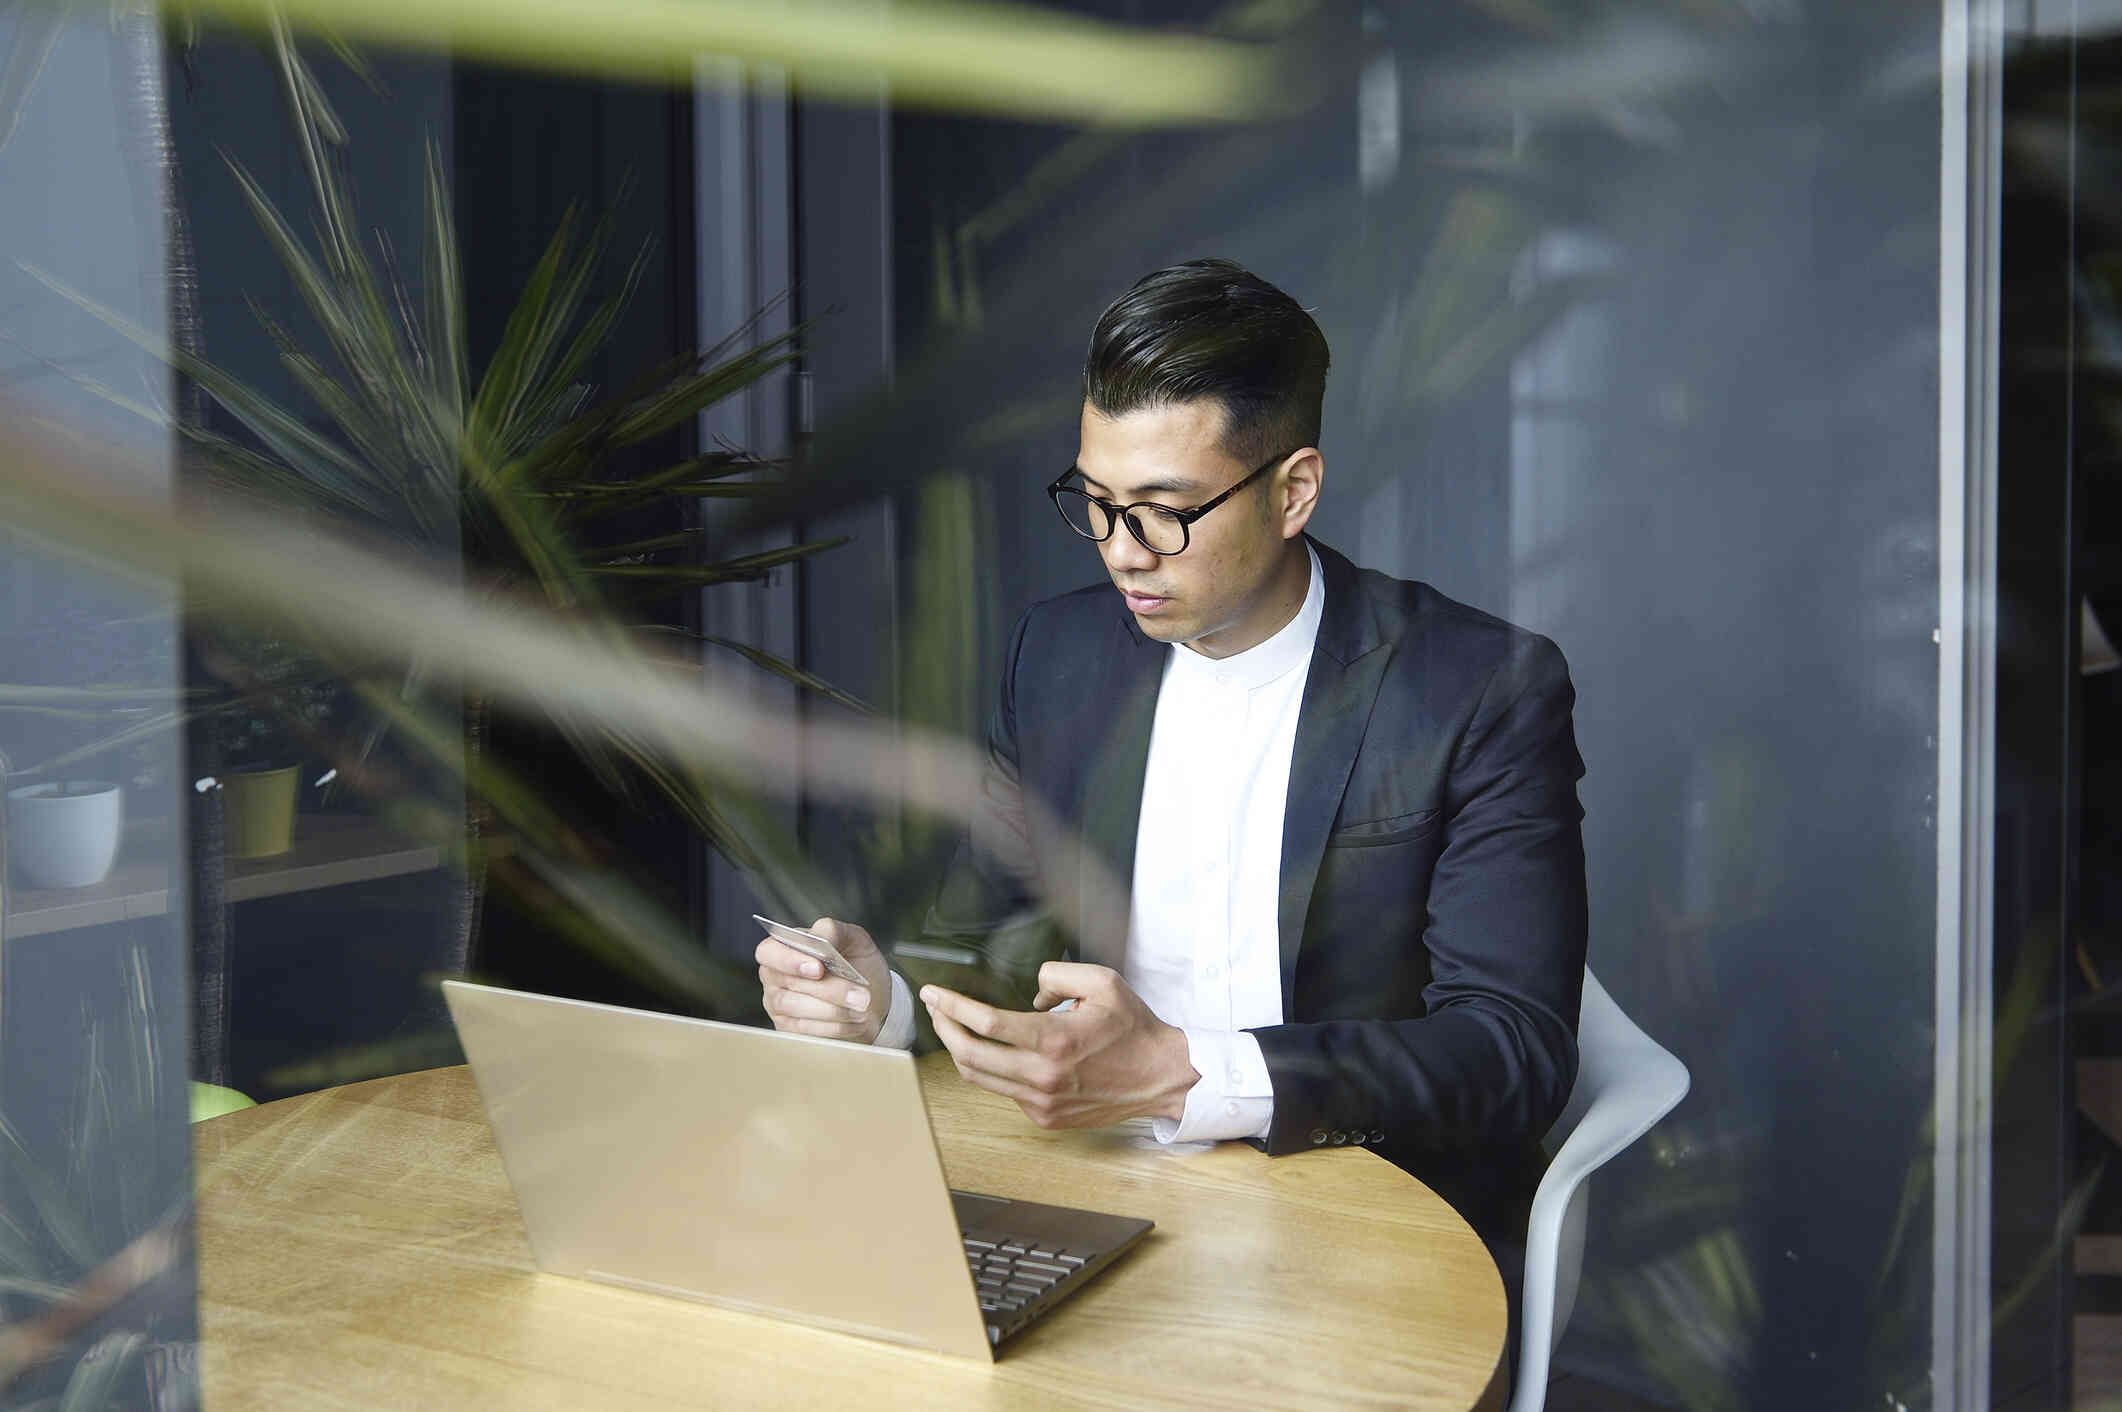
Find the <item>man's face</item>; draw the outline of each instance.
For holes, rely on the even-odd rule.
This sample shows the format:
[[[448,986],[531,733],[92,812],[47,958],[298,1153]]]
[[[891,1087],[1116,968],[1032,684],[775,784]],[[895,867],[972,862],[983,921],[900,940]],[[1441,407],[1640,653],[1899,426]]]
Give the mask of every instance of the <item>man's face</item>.
[[[1147,549],[1121,523],[1098,547],[1106,569],[1144,633],[1155,640],[1187,644],[1211,657],[1227,656],[1262,642],[1291,618],[1301,604],[1307,578],[1295,573],[1292,599],[1291,544],[1308,516],[1308,496],[1300,513],[1293,513],[1284,473],[1278,467],[1192,524],[1188,547],[1180,554],[1160,556]],[[1255,467],[1235,461],[1219,444],[1227,414],[1218,402],[1201,400],[1107,418],[1088,403],[1083,407],[1077,465],[1088,494],[1120,506],[1145,501],[1185,509],[1203,504],[1243,479]]]

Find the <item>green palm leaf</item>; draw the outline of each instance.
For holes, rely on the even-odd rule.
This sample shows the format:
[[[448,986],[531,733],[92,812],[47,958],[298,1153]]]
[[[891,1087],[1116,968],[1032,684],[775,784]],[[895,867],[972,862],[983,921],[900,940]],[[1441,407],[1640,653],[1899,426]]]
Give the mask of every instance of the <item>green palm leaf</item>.
[[[560,813],[546,805],[539,793],[486,754],[468,758],[463,750],[455,712],[444,722],[390,686],[366,680],[353,683],[354,690],[367,705],[432,761],[458,775],[466,788],[495,808],[496,813],[518,833],[547,849],[579,848],[582,841]]]
[[[1290,106],[1309,94],[1304,74],[1269,47],[1111,23],[1030,5],[956,0],[899,0],[885,8],[806,0],[766,7],[729,0],[608,0],[593,7],[557,0],[270,0],[182,0],[177,9],[258,28],[294,21],[354,39],[438,49],[452,55],[654,82],[689,81],[696,54],[717,54],[784,68],[808,93],[873,101],[881,78],[899,102],[1108,123],[1197,123],[1235,120]]]
[[[443,398],[442,409],[452,426],[461,425],[468,376],[464,315],[465,298],[451,195],[443,176],[439,151],[431,141],[425,153],[426,217],[423,227],[423,278],[426,348],[434,363],[430,380]]]
[[[736,652],[755,665],[772,674],[856,712],[867,715],[876,714],[876,709],[868,703],[825,680],[779,657],[751,645],[718,636],[705,634],[684,634],[706,643]]]
[[[367,466],[281,408],[215,365],[171,345],[120,314],[26,263],[24,270],[144,350],[164,360],[198,384],[305,481],[335,501],[371,517],[381,518],[387,503]]]
[[[75,705],[101,710],[125,706],[158,705],[170,699],[173,690],[165,686],[114,686],[82,687],[0,684],[0,709],[29,709]],[[179,695],[201,695],[196,691],[175,693]]]
[[[63,8],[15,7],[12,22],[12,36],[6,64],[0,71],[0,149],[4,149],[18,125],[36,81],[55,46],[66,18]]]
[[[705,528],[698,528],[624,542],[601,547],[598,561],[608,564],[679,549],[699,547],[707,543],[715,532]]]
[[[536,429],[534,420],[522,415],[544,383],[544,365],[566,333],[608,238],[608,223],[600,222],[578,257],[570,252],[578,213],[571,207],[562,217],[509,316],[496,349],[476,392],[468,420],[472,433],[500,465],[522,452],[524,439]]]
[[[573,483],[535,492],[549,499],[568,503],[571,510],[603,513],[626,508],[667,496],[698,496],[750,486],[749,494],[774,489],[771,482],[757,481],[723,483],[723,478],[748,473],[779,473],[784,463],[731,451],[719,451],[685,459],[665,469],[622,481]]]
[[[722,348],[679,355],[649,368],[628,387],[554,431],[541,445],[526,452],[516,474],[520,483],[548,488],[561,474],[580,475],[586,461],[610,447],[633,444],[668,430],[714,403],[746,389],[794,359],[796,344],[806,329],[801,327],[764,340],[759,346],[724,358]]]
[[[618,445],[630,445],[669,431],[707,407],[746,388],[797,359],[794,344],[797,334],[793,331],[765,345],[680,379],[658,392],[639,400],[612,428],[612,441]]]
[[[383,478],[427,508],[419,520],[432,522],[437,500],[442,507],[454,502],[454,486],[427,475],[416,480],[410,473],[414,465],[452,465],[453,427],[438,425],[432,391],[407,373],[410,362],[378,293],[363,251],[341,251],[322,267],[264,191],[239,163],[228,164],[250,209],[353,385],[344,388],[327,378],[314,356],[295,348],[269,319],[263,320],[287,364],[322,409],[379,462]]]
[[[76,1364],[57,1405],[57,1412],[99,1412],[111,1406],[119,1391],[121,1381],[141,1355],[146,1342],[145,1336],[135,1332],[108,1334],[91,1347]]]
[[[717,1015],[735,1017],[756,1000],[756,980],[737,968],[709,957],[700,940],[643,891],[622,881],[610,868],[582,864],[525,850],[514,859],[572,910],[546,910],[543,915],[571,934],[584,949],[636,975],[667,986]]]
[[[37,1217],[63,1255],[78,1270],[89,1269],[108,1254],[98,1243],[65,1182],[52,1175],[34,1156],[6,1117],[0,1114],[0,1167],[14,1174],[23,1185]]]
[[[52,773],[142,741],[156,738],[179,727],[190,717],[190,712],[161,712],[90,743],[68,751],[17,772],[20,777],[31,778]]]
[[[636,580],[650,580],[673,585],[711,584],[761,579],[772,569],[848,543],[849,537],[842,536],[784,547],[705,565],[664,565],[602,564],[592,567],[588,572],[600,576]]]

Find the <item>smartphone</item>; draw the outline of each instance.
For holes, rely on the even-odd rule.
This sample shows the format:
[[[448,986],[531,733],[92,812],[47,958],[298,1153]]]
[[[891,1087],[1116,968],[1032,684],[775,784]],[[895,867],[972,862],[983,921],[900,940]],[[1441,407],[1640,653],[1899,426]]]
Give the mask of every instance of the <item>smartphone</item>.
[[[830,941],[814,932],[753,914],[755,919],[773,938],[821,963],[829,974],[858,985],[869,986],[868,980],[840,954]]]

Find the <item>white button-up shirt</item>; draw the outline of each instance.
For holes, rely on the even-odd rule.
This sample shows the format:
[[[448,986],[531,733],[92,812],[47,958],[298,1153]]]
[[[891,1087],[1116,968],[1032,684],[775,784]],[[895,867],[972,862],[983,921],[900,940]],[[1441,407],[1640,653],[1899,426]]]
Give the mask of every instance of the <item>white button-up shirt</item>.
[[[1182,1120],[1156,1119],[1152,1130],[1164,1141],[1265,1136],[1272,1116],[1272,1089],[1258,1042],[1244,1030],[1282,1023],[1277,905],[1284,816],[1299,711],[1324,604],[1323,574],[1308,544],[1310,578],[1304,603],[1294,618],[1266,641],[1228,658],[1212,659],[1181,645],[1170,647],[1153,723],[1136,844],[1130,932],[1123,975],[1155,1015],[1186,1032],[1191,1063],[1201,1078],[1189,1092]]]
[[[1278,921],[1279,875],[1285,805],[1299,711],[1324,605],[1323,571],[1309,544],[1307,596],[1295,617],[1270,638],[1234,656],[1214,660],[1180,644],[1170,647],[1153,722],[1137,833],[1130,928],[1123,976],[1155,1015],[1184,1032],[1198,1081],[1189,1092],[1181,1120],[1154,1119],[1153,1133],[1164,1142],[1266,1136],[1272,1117],[1272,1090],[1259,1043],[1244,1030],[1282,1023]],[[914,1034],[910,989],[894,971],[890,1007],[877,1043],[909,1048]]]

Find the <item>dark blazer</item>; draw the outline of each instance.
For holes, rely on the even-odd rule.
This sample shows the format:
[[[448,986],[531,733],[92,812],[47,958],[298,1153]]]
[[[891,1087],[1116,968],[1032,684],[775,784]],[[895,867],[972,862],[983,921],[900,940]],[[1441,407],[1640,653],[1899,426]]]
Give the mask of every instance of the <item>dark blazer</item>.
[[[1347,1143],[1367,1144],[1438,1189],[1487,1237],[1522,1241],[1525,1210],[1542,1164],[1536,1143],[1564,1106],[1576,1073],[1575,1033],[1585,956],[1586,906],[1571,682],[1554,643],[1451,600],[1429,587],[1363,570],[1316,543],[1325,578],[1324,613],[1300,708],[1285,814],[1278,911],[1284,1024],[1255,1030],[1275,1092],[1271,1132],[1259,1146],[1276,1155]],[[1115,590],[1103,584],[1035,605],[1016,624],[987,743],[991,767],[981,806],[1014,856],[964,847],[948,875],[922,940],[974,950],[982,975],[935,972],[902,958],[903,969],[1022,1007],[1035,988],[1038,964],[1061,955],[1121,967],[1118,938],[1080,945],[1088,903],[1081,878],[1064,875],[1059,828],[1089,842],[1124,888],[1131,885],[1143,776],[1167,646],[1143,636]],[[1024,790],[1050,807],[1026,814]]]

